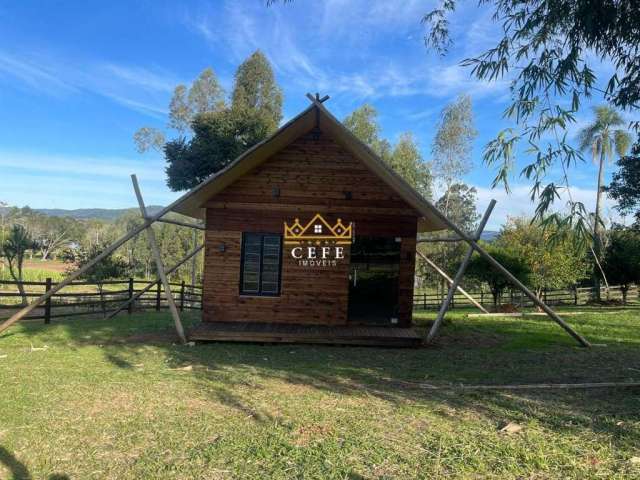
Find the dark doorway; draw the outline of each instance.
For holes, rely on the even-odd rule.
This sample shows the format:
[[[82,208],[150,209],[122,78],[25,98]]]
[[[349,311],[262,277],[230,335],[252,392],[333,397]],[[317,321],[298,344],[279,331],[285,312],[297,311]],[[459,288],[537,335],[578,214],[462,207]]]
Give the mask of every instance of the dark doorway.
[[[398,280],[400,256],[400,242],[393,238],[381,237],[368,237],[358,236],[351,247],[349,282],[349,294],[348,317],[350,323],[372,325],[393,325],[398,323]]]

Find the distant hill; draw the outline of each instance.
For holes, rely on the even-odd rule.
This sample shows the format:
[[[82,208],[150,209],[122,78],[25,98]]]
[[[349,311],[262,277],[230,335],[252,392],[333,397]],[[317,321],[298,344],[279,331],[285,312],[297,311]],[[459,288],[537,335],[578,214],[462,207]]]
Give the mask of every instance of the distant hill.
[[[481,235],[481,239],[487,242],[491,242],[496,239],[496,238],[499,234],[499,231],[492,231],[488,230],[490,231],[483,231]]]
[[[114,221],[125,213],[134,212],[139,212],[139,208],[118,209],[112,209],[92,208],[65,210],[67,209],[46,209],[34,208],[33,211],[49,216],[64,217],[70,217],[76,219],[81,219],[85,220],[92,219],[108,221]],[[155,214],[163,208],[162,206],[153,205],[147,207],[148,214]],[[0,207],[0,214],[9,209],[9,207]]]

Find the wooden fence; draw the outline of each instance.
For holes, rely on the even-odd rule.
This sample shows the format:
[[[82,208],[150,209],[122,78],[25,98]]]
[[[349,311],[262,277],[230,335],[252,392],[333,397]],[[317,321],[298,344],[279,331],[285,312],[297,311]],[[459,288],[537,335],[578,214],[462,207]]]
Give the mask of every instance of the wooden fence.
[[[595,299],[595,287],[579,287],[571,289],[547,290],[542,292],[541,297],[544,302],[551,306],[564,305],[584,305]],[[414,310],[423,310],[438,309],[446,296],[446,291],[441,294],[437,293],[415,292],[414,297]],[[503,293],[498,305],[513,305],[519,307],[533,307],[533,302],[525,296],[520,290],[508,289]],[[467,292],[485,307],[493,306],[493,297],[489,289],[481,289]],[[601,298],[606,299],[622,301],[623,296],[621,286],[610,286],[607,293],[606,288],[601,287]],[[451,308],[462,307],[473,307],[472,303],[457,291],[451,304]],[[632,286],[627,293],[627,301],[630,303],[638,301],[639,290],[637,286]]]
[[[102,295],[96,283],[86,282],[74,282],[54,295],[25,319],[40,319],[47,323],[55,318],[90,315],[107,315],[117,310],[121,305],[134,296],[151,282],[130,278],[125,280],[114,280],[102,282]],[[202,286],[186,284],[184,281],[180,283],[170,283],[176,305],[181,310],[200,310],[202,306]],[[135,310],[160,310],[168,307],[162,284],[158,282],[153,287],[127,306],[123,311],[131,313]],[[0,279],[0,321],[8,317],[21,307],[21,296],[17,289],[18,282]],[[21,282],[28,298],[38,297],[56,285],[48,277],[45,282]]]

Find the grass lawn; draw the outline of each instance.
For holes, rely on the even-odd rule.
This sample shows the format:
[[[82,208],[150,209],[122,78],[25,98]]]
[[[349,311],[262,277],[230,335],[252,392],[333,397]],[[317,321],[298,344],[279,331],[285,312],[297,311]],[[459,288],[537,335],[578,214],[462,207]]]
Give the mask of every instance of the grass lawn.
[[[426,383],[435,385],[569,382],[640,381],[640,310],[617,310],[565,317],[591,341],[607,345],[583,350],[557,326],[541,318],[511,319],[505,318],[465,319],[457,312],[444,327],[437,346],[412,350],[288,345],[206,344],[191,347],[171,344],[171,320],[167,313],[140,314],[108,321],[84,320],[60,322],[47,327],[32,323],[19,325],[0,335],[0,478],[49,479],[340,478],[640,478],[640,389],[547,391],[490,391],[430,390],[420,387]],[[523,429],[510,435],[499,430],[510,421]],[[416,320],[425,323],[433,314],[418,314]]]

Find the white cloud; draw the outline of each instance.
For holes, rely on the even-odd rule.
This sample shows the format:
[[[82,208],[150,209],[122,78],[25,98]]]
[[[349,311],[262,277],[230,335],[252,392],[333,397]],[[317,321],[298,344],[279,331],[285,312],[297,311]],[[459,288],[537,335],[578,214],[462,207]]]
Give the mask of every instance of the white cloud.
[[[0,50],[0,78],[4,77],[20,87],[47,95],[59,97],[89,93],[109,99],[127,108],[158,118],[165,114],[169,93],[179,81],[176,77],[165,71],[116,64],[111,62],[92,62],[86,63],[72,62],[50,54],[46,55],[31,52],[17,54]]]
[[[477,210],[482,214],[488,206],[491,198],[497,201],[486,230],[498,230],[506,221],[508,217],[533,217],[537,203],[530,200],[530,186],[522,184],[511,185],[511,193],[507,193],[501,188],[493,189],[476,185],[477,195]],[[596,189],[571,187],[572,199],[577,202],[582,202],[589,211],[595,211]],[[612,219],[618,222],[622,219],[613,207],[617,204],[605,196],[603,210],[605,219]],[[556,200],[554,211],[562,212],[566,210],[566,204],[569,196],[565,192],[561,194],[561,198]]]
[[[330,0],[318,6],[293,4],[279,5],[266,9],[262,5],[242,4],[227,1],[222,8],[204,7],[196,13],[188,12],[184,14],[184,24],[194,33],[202,37],[214,51],[227,50],[238,64],[255,50],[260,49],[268,56],[281,80],[291,90],[315,91],[348,97],[351,102],[384,98],[419,96],[439,98],[451,97],[464,92],[476,97],[491,95],[504,95],[507,86],[506,82],[479,82],[469,77],[469,70],[458,65],[459,58],[444,62],[427,53],[420,39],[414,39],[417,30],[424,31],[419,21],[430,6],[422,1],[414,0],[407,2],[400,8],[391,2],[383,2]],[[400,43],[392,58],[384,49],[390,41],[389,36]],[[409,48],[402,49],[403,39],[413,38]],[[304,8],[304,20],[299,18],[300,8]]]
[[[5,151],[0,151],[0,168],[29,172],[40,175],[47,174],[63,174],[89,178],[102,177],[124,179],[128,181],[130,174],[135,173],[142,179],[157,181],[165,181],[165,175],[162,160],[158,159],[152,163],[146,158],[134,159],[119,157],[69,156]]]

